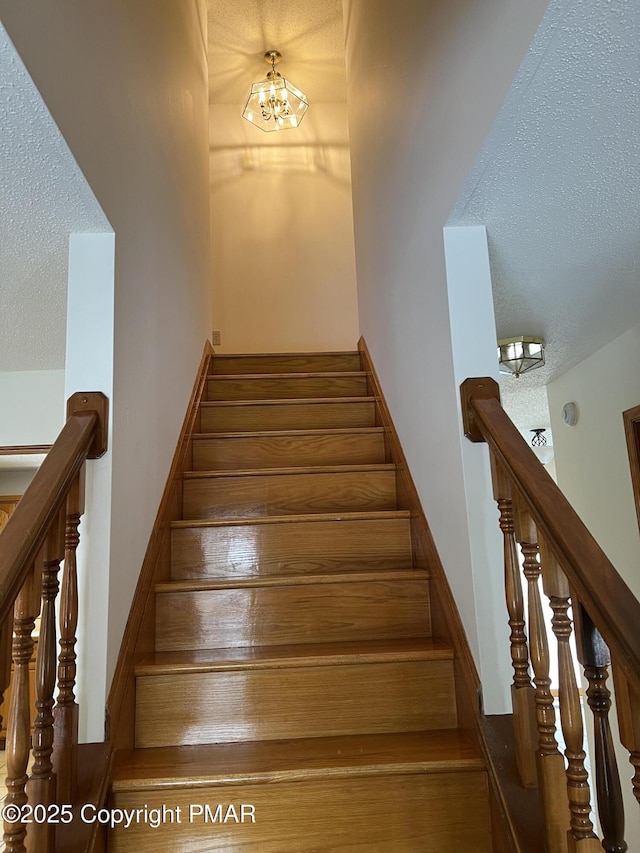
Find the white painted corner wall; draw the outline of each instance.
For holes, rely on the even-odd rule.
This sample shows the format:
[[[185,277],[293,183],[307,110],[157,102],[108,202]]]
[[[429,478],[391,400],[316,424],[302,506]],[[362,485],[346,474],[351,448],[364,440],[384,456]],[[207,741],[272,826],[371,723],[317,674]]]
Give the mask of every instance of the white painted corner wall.
[[[489,649],[498,640],[485,630],[483,572],[491,570],[475,561],[468,534],[476,525],[468,509],[466,486],[476,474],[454,425],[459,423],[458,384],[461,368],[454,360],[442,229],[547,7],[546,0],[523,4],[514,0],[455,0],[445,3],[427,0],[398,3],[390,0],[344,0],[359,318],[362,335],[366,339],[447,574],[458,594],[457,602],[482,680],[489,685],[490,676],[480,648]],[[485,704],[488,710],[507,710],[498,691],[495,706],[485,686]],[[475,337],[481,352],[490,330],[479,323]]]
[[[209,225],[208,98],[206,7],[204,0],[142,0],[89,4],[76,0],[64,4],[40,3],[36,15],[30,5],[0,0],[1,20],[115,233],[113,309],[97,326],[102,345],[113,327],[111,458],[91,465],[100,469],[103,482],[111,480],[110,512],[111,516],[109,575],[87,591],[86,615],[98,606],[108,634],[96,638],[86,661],[81,735],[88,740],[103,739],[105,694],[112,677],[138,576],[205,342],[211,331]],[[89,343],[73,352],[74,365],[68,362],[69,383],[79,360],[87,359]]]
[[[77,391],[100,391],[112,402],[113,397],[115,252],[115,235],[107,233],[93,234],[74,234],[70,235],[67,298],[65,400]],[[105,696],[108,689],[104,650],[108,631],[108,614],[104,606],[109,597],[110,575],[110,546],[112,483],[112,449],[111,444],[104,456],[86,465],[85,500],[88,511],[84,514],[79,528],[80,540],[77,556],[80,569],[78,577],[79,615],[76,652],[80,661],[90,661],[95,664],[89,669],[81,666],[78,671],[78,696]],[[82,731],[98,733],[104,722],[104,710],[98,703],[80,702]],[[109,436],[113,431],[113,406],[109,405]]]
[[[458,574],[451,577],[452,590],[457,601],[468,609],[461,612],[465,625],[474,620],[478,627],[477,659],[482,677],[484,708],[486,714],[498,714],[509,708],[512,673],[509,651],[510,645],[505,602],[503,545],[497,509],[493,494],[489,455],[487,444],[470,442],[464,435],[461,402],[458,394],[458,432],[462,462],[471,570],[473,582],[470,590]],[[490,377],[498,381],[499,371],[496,355],[496,333],[486,228],[482,226],[444,227],[444,243],[455,384],[457,388],[469,377]],[[473,612],[469,612],[472,596],[474,607]]]

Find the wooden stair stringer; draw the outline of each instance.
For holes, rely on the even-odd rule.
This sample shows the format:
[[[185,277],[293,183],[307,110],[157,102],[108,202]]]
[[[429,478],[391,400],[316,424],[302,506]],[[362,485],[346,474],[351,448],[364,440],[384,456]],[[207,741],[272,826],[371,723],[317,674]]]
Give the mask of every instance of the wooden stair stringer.
[[[541,849],[539,835],[535,836],[531,845],[522,842],[514,828],[515,824],[508,812],[507,801],[499,776],[495,771],[495,758],[492,754],[492,746],[485,734],[481,684],[458,609],[419,497],[365,340],[361,338],[358,344],[362,365],[368,376],[368,392],[376,398],[376,423],[383,428],[388,461],[396,466],[398,508],[411,512],[411,539],[415,566],[429,566],[431,620],[433,634],[450,643],[454,653],[454,678],[459,729],[477,746],[484,758],[489,780],[488,792],[491,817],[491,830],[494,853],[534,853]]]

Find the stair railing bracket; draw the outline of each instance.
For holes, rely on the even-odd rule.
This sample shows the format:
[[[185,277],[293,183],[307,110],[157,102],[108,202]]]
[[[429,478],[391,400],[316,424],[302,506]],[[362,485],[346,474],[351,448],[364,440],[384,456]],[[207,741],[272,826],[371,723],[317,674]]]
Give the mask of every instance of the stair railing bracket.
[[[94,440],[87,456],[88,459],[97,459],[104,455],[108,447],[109,399],[101,392],[77,392],[70,396],[67,402],[67,418],[76,415],[95,413],[98,419]]]
[[[472,405],[472,399],[496,399],[500,402],[500,394],[499,385],[492,377],[483,377],[481,378],[468,378],[461,384],[460,388],[464,435],[471,441],[475,443],[481,443],[486,441],[478,425]]]

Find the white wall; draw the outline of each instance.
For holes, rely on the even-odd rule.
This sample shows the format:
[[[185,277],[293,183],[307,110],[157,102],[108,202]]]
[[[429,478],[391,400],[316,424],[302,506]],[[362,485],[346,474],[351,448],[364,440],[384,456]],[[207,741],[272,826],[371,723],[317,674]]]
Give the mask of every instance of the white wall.
[[[546,0],[523,3],[512,0],[452,0],[446,3],[424,0],[345,0],[345,16],[360,330],[367,341],[447,573],[459,594],[458,603],[477,664],[482,665],[475,607],[461,446],[458,431],[457,388],[453,362],[442,230],[464,180],[473,163],[547,6]]]
[[[52,444],[64,424],[66,403],[64,393],[64,370],[35,370],[33,371],[10,371],[0,372],[0,446],[35,445]]]
[[[48,370],[44,371],[12,371],[0,372],[0,446],[45,445],[52,444],[64,424],[65,409],[64,370]],[[35,469],[23,470],[0,470],[0,494],[8,495],[23,494],[35,474]]]
[[[23,494],[35,475],[37,469],[30,469],[22,470],[18,469],[16,470],[0,470],[0,496],[14,496]]]
[[[205,340],[211,329],[209,282],[209,232],[206,8],[204,0],[177,3],[172,0],[115,0],[102,4],[71,0],[63,4],[42,0],[36,6],[0,0],[2,21],[115,232],[114,348],[111,449],[112,477],[108,632],[89,662],[92,679],[83,698],[92,707],[83,732],[89,740],[101,738],[105,688],[111,679],[137,578]]]
[[[314,103],[298,129],[277,134],[264,133],[243,120],[237,105],[211,104],[211,204],[212,274],[214,301],[214,327],[222,332],[220,352],[324,351],[354,349],[359,336],[346,104]]]
[[[640,598],[640,536],[634,502],[622,412],[640,404],[640,324],[551,382],[547,388],[554,441],[557,483],[637,598]],[[626,834],[630,853],[640,852],[640,813],[631,791],[630,779],[632,774],[625,749],[616,749],[625,802]],[[579,419],[575,427],[566,427],[560,415],[566,402],[577,402],[579,409]],[[592,725],[589,720],[588,731],[591,736]],[[616,732],[613,742],[620,743]],[[615,713],[611,722],[615,729]]]
[[[640,599],[640,537],[634,501],[622,412],[640,404],[640,324],[550,383],[547,387],[554,440],[557,482],[582,519],[636,596]],[[577,402],[580,415],[575,427],[567,427],[562,421],[561,414],[564,403]]]

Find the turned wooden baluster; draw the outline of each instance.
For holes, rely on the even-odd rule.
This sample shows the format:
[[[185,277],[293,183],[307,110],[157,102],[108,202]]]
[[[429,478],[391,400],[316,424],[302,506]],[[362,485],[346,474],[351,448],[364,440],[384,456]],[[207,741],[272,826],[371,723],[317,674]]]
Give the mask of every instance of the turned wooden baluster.
[[[574,610],[578,656],[589,684],[587,691],[588,704],[594,716],[594,746],[595,774],[598,812],[603,835],[602,846],[607,853],[625,853],[628,848],[624,838],[624,811],[621,786],[609,718],[611,695],[606,685],[611,662],[609,649],[584,608],[579,604]]]
[[[29,665],[32,656],[34,645],[32,634],[39,611],[39,585],[36,581],[38,573],[32,569],[18,596],[14,607],[13,642],[12,647],[13,673],[6,739],[7,791],[4,813],[4,840],[6,853],[24,853],[27,828],[21,820],[22,810],[27,802],[26,786],[31,734],[30,725]]]
[[[629,681],[622,667],[614,660],[612,666],[620,740],[623,745],[630,753],[630,761],[634,769],[634,776],[632,780],[633,792],[636,799],[640,805],[640,690]]]
[[[53,707],[57,657],[56,652],[56,626],[55,603],[59,587],[58,578],[60,563],[64,557],[66,513],[61,512],[50,531],[41,554],[42,564],[42,610],[35,673],[36,714],[33,733],[33,752],[34,762],[28,786],[29,801],[32,805],[41,804],[47,807],[56,802],[56,783],[52,762],[54,735]],[[34,822],[29,828],[29,847],[39,852],[50,853],[54,850],[55,838],[55,824],[51,822]]]
[[[562,729],[566,746],[565,753],[567,764],[566,774],[570,821],[568,836],[568,848],[571,853],[599,853],[602,849],[590,819],[591,805],[591,794],[585,762],[586,755],[583,746],[584,735],[580,699],[570,641],[572,630],[572,622],[567,613],[571,605],[568,581],[550,548],[545,547],[543,553],[544,588],[553,612],[552,627],[558,643],[559,699]]]
[[[0,706],[4,701],[4,695],[11,681],[12,651],[13,629],[13,620],[11,617],[0,630]],[[0,713],[0,730],[2,727],[3,717]]]
[[[62,588],[60,599],[60,651],[58,661],[58,696],[54,712],[55,746],[53,757],[54,770],[57,777],[57,799],[59,803],[73,803],[77,772],[78,724],[78,706],[75,701],[76,657],[75,651],[78,616],[78,600],[76,552],[79,542],[79,523],[84,510],[84,496],[85,466],[68,493],[66,511],[65,554]]]
[[[516,760],[522,786],[530,788],[537,786],[537,778],[535,752],[532,746],[536,741],[534,692],[529,673],[529,656],[524,616],[524,603],[515,535],[514,514],[510,483],[503,469],[491,455],[494,499],[497,503],[500,514],[499,521],[504,543],[504,570],[506,603],[509,617],[511,658],[514,674],[511,690],[516,754]]]
[[[523,556],[523,570],[527,582],[529,646],[534,675],[536,715],[538,736],[538,773],[541,803],[545,820],[545,835],[549,853],[566,853],[568,848],[567,833],[569,826],[569,818],[564,759],[558,748],[556,737],[556,721],[553,696],[551,690],[549,645],[540,592],[539,581],[542,569],[539,559],[540,551],[536,526],[526,509],[516,504],[516,538],[520,545]]]

